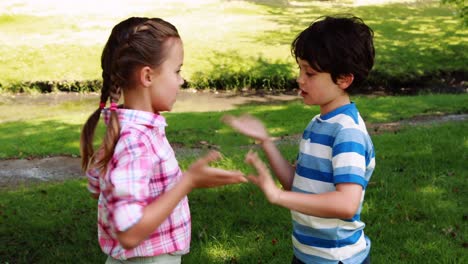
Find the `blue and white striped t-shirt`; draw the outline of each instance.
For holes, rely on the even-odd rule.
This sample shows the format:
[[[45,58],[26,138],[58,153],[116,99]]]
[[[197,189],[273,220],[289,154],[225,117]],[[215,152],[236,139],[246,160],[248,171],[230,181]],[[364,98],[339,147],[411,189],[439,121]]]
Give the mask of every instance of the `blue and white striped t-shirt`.
[[[361,263],[366,257],[370,251],[370,241],[364,234],[363,230],[365,225],[360,219],[360,215],[366,187],[369,181],[375,166],[375,154],[373,145],[364,123],[354,103],[350,103],[322,116],[318,115],[314,117],[305,130],[302,137],[293,184],[291,191],[315,194],[336,191],[335,184],[346,183],[353,183],[361,185],[363,189],[361,203],[357,212],[352,219],[324,218],[307,215],[292,210],[293,233],[292,238],[295,257],[306,263],[336,263],[340,261],[344,263]]]

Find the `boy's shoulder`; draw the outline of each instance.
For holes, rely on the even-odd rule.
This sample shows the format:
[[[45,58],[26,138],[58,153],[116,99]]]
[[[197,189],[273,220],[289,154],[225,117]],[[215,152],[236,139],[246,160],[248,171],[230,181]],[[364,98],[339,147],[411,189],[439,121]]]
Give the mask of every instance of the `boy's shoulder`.
[[[341,125],[347,127],[353,127],[358,126],[364,123],[364,122],[355,104],[351,103],[340,107],[324,115],[318,115],[313,119],[320,123],[324,123]]]
[[[369,135],[364,121],[359,112],[354,104],[350,104],[339,108],[325,115],[318,115],[313,118],[306,130],[309,130],[313,132],[317,132],[320,134],[324,134],[335,137],[337,134],[344,133],[350,134],[351,133],[356,133],[365,135]]]

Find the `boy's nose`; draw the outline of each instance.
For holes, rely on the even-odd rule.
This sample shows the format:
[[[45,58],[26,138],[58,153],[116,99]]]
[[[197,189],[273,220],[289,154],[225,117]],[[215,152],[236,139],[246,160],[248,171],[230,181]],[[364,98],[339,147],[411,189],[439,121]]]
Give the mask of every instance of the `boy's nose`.
[[[298,75],[296,79],[296,81],[298,84],[302,84],[303,83],[302,79],[303,80],[301,77],[301,75]]]

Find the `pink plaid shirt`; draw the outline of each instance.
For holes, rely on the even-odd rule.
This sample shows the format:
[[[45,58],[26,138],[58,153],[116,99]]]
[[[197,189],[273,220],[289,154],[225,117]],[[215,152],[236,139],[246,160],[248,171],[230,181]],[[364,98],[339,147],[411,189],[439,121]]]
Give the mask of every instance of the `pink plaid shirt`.
[[[182,199],[167,219],[144,241],[134,249],[126,250],[120,245],[116,237],[116,231],[125,231],[138,222],[141,218],[145,207],[180,181],[182,174],[174,153],[165,135],[165,126],[167,125],[163,116],[147,112],[125,109],[117,109],[121,128],[120,136],[106,174],[99,177],[98,169],[91,169],[87,171],[89,191],[95,194],[100,194],[98,205],[98,229],[99,243],[103,252],[117,259],[126,259],[134,257],[155,256],[167,253],[179,252],[188,253],[191,235],[191,220],[187,196]],[[106,108],[103,112],[106,123],[109,118],[109,112]]]

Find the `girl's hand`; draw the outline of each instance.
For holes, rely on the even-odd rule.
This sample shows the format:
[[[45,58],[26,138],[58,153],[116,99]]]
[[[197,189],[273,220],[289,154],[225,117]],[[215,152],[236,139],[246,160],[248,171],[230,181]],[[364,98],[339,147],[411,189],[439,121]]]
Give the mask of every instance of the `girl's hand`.
[[[217,168],[209,167],[208,165],[209,163],[219,159],[222,155],[216,151],[212,151],[205,156],[192,163],[186,172],[186,179],[190,181],[191,188],[201,188],[221,186],[223,185],[240,183],[247,182],[247,180],[244,176],[242,172],[236,171],[229,171]]]
[[[243,116],[237,117],[231,115],[227,115],[223,116],[222,121],[237,131],[245,135],[262,142],[269,139],[269,135],[265,127],[262,122],[258,119],[248,114],[244,114]]]
[[[269,172],[267,167],[254,151],[249,151],[246,155],[245,161],[256,169],[258,173],[258,176],[250,175],[249,174],[248,178],[251,182],[260,187],[260,188],[264,193],[266,197],[270,203],[274,204],[278,201],[281,191],[276,185]]]

